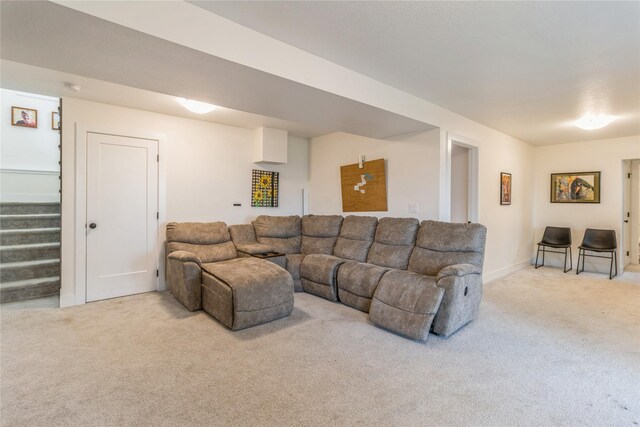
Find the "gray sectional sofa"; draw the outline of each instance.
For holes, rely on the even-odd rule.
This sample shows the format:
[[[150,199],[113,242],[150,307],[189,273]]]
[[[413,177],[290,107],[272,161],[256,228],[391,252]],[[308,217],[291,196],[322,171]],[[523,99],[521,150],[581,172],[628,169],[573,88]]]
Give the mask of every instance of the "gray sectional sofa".
[[[222,223],[170,223],[167,228],[167,280],[171,293],[191,311],[203,308],[232,329],[251,326],[288,315],[293,302],[292,290],[302,291],[367,312],[372,323],[413,339],[426,340],[430,331],[438,335],[449,336],[477,317],[482,291],[482,269],[487,228],[479,224],[457,224],[434,221],[419,221],[413,218],[378,218],[367,216],[313,215],[297,216],[262,216],[249,224],[226,226]],[[248,304],[238,296],[235,289],[243,274],[252,274],[252,303]],[[224,303],[211,299],[212,282],[229,295]],[[234,324],[234,317],[244,317],[258,311],[264,314],[255,319]],[[216,304],[224,306],[224,316],[216,311]],[[265,304],[257,304],[255,298],[265,298]],[[269,258],[255,258],[270,252]],[[221,277],[220,269],[226,271],[227,277]],[[266,271],[261,278],[261,267]],[[271,286],[274,281],[282,285]]]

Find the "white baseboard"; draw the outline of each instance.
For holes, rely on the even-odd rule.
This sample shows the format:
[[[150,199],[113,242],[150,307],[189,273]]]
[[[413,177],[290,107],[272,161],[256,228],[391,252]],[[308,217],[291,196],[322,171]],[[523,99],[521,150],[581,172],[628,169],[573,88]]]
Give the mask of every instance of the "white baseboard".
[[[514,272],[525,268],[534,262],[530,259],[526,259],[502,268],[483,274],[483,283],[487,283],[494,280],[504,277]]]
[[[77,305],[75,301],[75,295],[73,294],[61,294],[60,297],[60,308],[63,308],[72,306]]]
[[[55,203],[60,202],[60,194],[2,194],[0,197],[0,202],[9,203]]]

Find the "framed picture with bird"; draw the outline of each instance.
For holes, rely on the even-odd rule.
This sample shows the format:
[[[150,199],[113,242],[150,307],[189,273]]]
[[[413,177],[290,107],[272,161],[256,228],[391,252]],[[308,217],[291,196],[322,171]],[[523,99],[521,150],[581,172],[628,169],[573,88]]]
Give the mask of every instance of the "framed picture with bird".
[[[550,199],[551,203],[600,203],[601,171],[595,172],[583,172],[561,173],[555,173],[551,174],[551,182]]]

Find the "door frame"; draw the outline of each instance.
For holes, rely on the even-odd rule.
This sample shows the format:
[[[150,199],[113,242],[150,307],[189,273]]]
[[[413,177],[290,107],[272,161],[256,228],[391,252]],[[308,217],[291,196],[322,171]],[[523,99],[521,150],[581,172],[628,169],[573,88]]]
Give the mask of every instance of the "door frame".
[[[621,242],[619,262],[619,266],[623,271],[626,266],[630,264],[638,264],[639,250],[638,245],[638,241],[640,237],[640,159],[626,159],[622,161],[622,190],[621,225]],[[625,255],[628,248],[629,250],[629,256]],[[625,224],[624,220],[629,221],[628,225]],[[627,173],[632,173],[629,179]],[[627,212],[632,214],[627,218]]]
[[[74,301],[75,305],[86,304],[87,270],[87,238],[86,234],[87,212],[87,158],[88,134],[95,133],[157,141],[159,158],[158,165],[158,210],[159,214],[156,250],[157,268],[159,272],[156,282],[156,290],[161,291],[166,289],[164,277],[164,230],[166,218],[166,139],[164,135],[142,130],[113,127],[97,124],[75,123],[75,130],[75,261],[75,292]]]
[[[469,181],[468,192],[468,220],[474,223],[479,222],[479,143],[471,139],[447,131],[444,139],[441,138],[440,161],[440,195],[439,218],[442,221],[450,221],[451,217],[451,167],[452,145],[455,144],[469,149],[468,156],[469,166],[468,177]]]

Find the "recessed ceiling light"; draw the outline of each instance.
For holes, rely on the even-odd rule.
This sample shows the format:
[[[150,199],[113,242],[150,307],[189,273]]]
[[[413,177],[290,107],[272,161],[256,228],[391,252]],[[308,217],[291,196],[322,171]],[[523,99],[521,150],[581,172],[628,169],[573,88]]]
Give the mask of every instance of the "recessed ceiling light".
[[[614,121],[615,117],[612,116],[587,114],[574,122],[574,125],[579,128],[586,130],[594,130],[599,129],[605,127]]]
[[[177,102],[179,103],[188,110],[195,113],[200,114],[204,114],[212,111],[218,108],[216,105],[184,98],[177,98]]]

